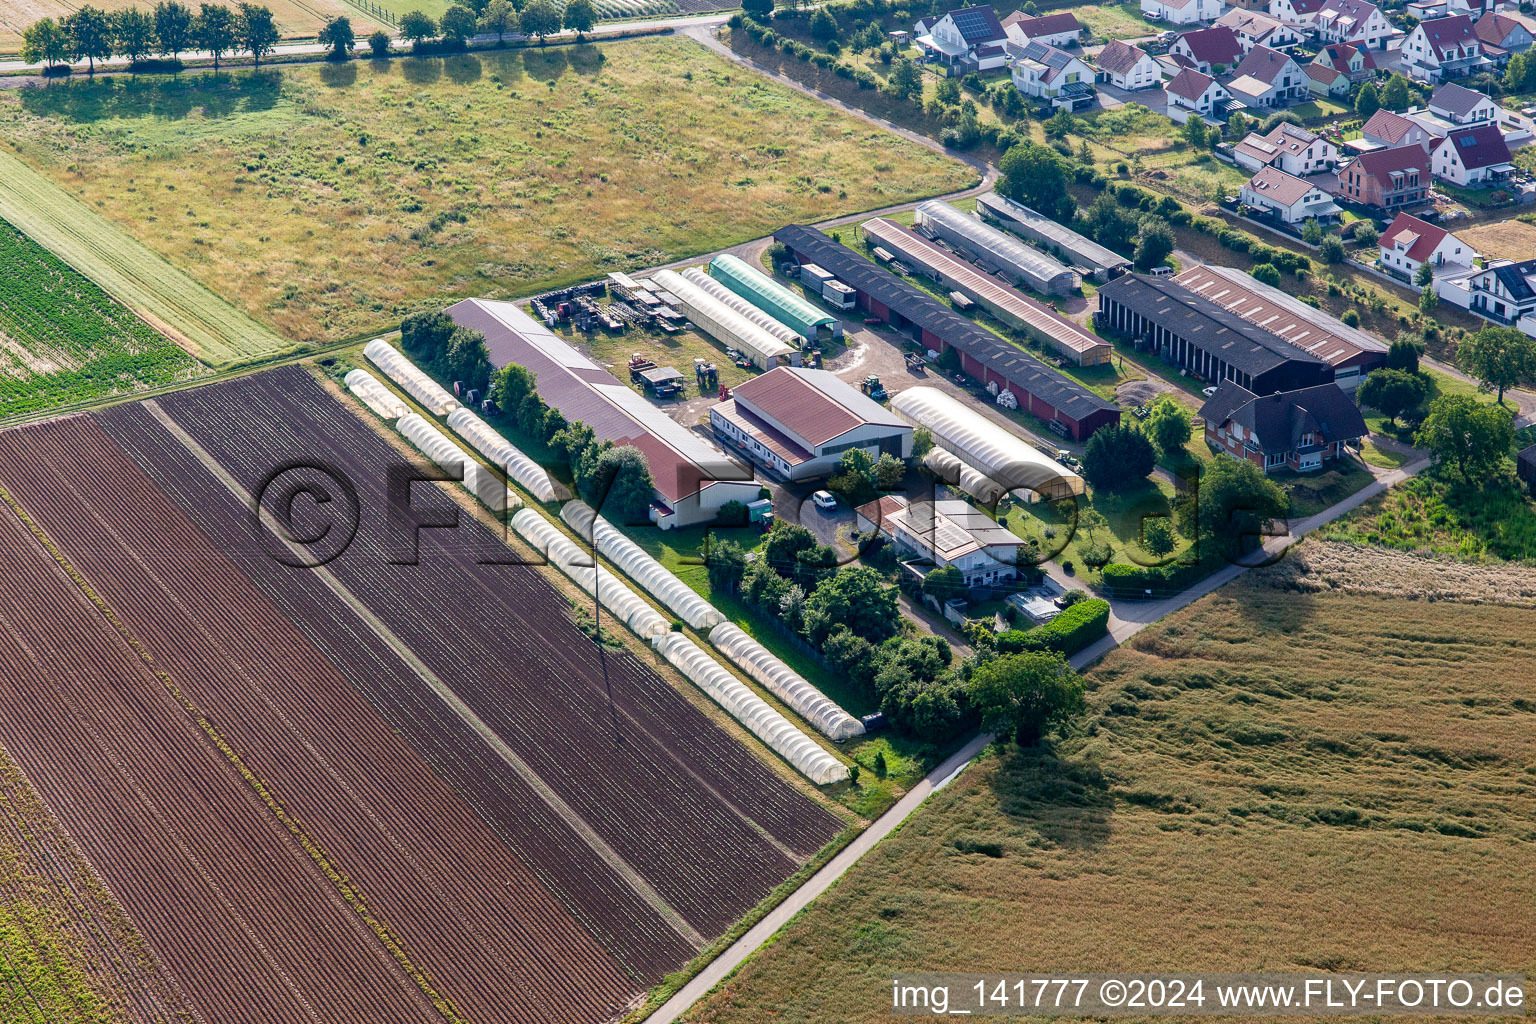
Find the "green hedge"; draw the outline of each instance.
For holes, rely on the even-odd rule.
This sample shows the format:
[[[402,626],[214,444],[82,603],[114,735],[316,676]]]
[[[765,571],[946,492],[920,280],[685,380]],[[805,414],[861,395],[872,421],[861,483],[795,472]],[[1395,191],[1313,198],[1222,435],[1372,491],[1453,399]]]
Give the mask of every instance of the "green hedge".
[[[1070,606],[1049,622],[1027,631],[1011,630],[998,635],[996,643],[999,651],[1005,654],[1034,650],[1054,650],[1066,655],[1071,655],[1085,648],[1107,633],[1110,608],[1109,603],[1101,599],[1089,599]]]
[[[1199,580],[1205,573],[1200,565],[1188,565],[1174,564],[1156,567],[1148,567],[1112,562],[1101,569],[1101,585],[1112,597],[1143,597],[1149,589],[1155,597],[1180,592]]]

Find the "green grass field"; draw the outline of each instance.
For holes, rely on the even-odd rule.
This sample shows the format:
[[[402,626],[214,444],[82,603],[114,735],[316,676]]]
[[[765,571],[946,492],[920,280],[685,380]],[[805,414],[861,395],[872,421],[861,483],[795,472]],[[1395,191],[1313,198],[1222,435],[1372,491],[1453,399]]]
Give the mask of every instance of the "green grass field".
[[[5,222],[0,220],[0,417],[120,394],[188,379],[202,370],[199,364],[80,274]]]
[[[88,203],[80,201],[9,152],[0,149],[0,217],[30,237],[194,355],[213,366],[223,367],[279,355],[296,347],[223,300],[132,236],[134,227],[153,229],[153,221],[134,224],[130,218],[121,228]],[[110,191],[91,202],[116,213],[120,211]]]
[[[1142,15],[1138,5],[1133,3],[1086,5],[1074,8],[1071,11],[1093,36],[1104,40],[1129,39],[1156,35],[1164,29],[1149,22]]]
[[[784,225],[963,188],[976,174],[956,160],[883,132],[731,64],[689,39],[659,38],[616,43],[164,78],[114,79],[0,93],[0,115],[22,156],[77,201],[75,217],[98,212],[217,293],[299,343],[353,338],[464,296],[512,296],[727,247]]]
[[[995,749],[930,801],[684,1019],[698,1023],[872,1024],[889,1020],[890,978],[899,972],[1506,971],[1530,974],[1536,967],[1536,920],[1529,912],[1530,879],[1536,871],[1536,610],[1299,591],[1240,580],[1150,629],[1089,673],[1089,718],[1044,754]]]

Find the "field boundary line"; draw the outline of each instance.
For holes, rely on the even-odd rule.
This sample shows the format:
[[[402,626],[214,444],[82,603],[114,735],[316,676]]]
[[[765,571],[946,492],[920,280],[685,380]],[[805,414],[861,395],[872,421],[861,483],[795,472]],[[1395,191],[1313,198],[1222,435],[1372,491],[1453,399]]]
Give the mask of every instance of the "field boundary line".
[[[248,360],[268,358],[299,351],[299,344],[285,339],[224,300],[176,266],[99,215],[13,153],[0,150],[0,217],[103,289],[154,328],[209,365],[221,368]]]
[[[699,950],[708,944],[702,935],[614,849],[508,745],[457,696],[451,688],[415,655],[414,651],[339,581],[328,569],[322,566],[310,570],[371,630],[457,714],[559,817],[686,941]],[[147,411],[247,508],[255,507],[255,498],[153,400],[142,403]],[[304,557],[303,549],[283,538],[272,522],[271,513],[261,510],[261,522],[295,554]]]

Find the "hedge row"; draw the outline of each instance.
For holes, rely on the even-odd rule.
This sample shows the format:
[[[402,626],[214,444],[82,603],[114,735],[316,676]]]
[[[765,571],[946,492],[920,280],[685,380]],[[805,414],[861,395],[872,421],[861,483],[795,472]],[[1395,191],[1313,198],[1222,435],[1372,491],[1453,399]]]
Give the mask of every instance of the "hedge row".
[[[1150,567],[1119,563],[1110,563],[1101,569],[1101,585],[1111,596],[1124,597],[1134,597],[1143,596],[1147,590],[1158,596],[1182,591],[1196,582],[1205,574],[1201,565],[1168,564],[1164,566]]]
[[[1028,631],[1013,630],[1002,633],[997,638],[997,649],[1004,654],[1035,650],[1053,650],[1069,656],[1085,648],[1107,633],[1110,605],[1103,599],[1089,599],[1070,606],[1049,622]]]

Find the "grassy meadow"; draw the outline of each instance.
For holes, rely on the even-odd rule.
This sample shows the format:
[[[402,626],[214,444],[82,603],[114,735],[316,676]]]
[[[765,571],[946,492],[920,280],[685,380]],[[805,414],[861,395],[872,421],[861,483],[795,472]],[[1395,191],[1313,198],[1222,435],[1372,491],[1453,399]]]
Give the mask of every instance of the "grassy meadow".
[[[685,1019],[700,1023],[887,1021],[890,977],[898,971],[1536,971],[1536,921],[1529,912],[1536,846],[1536,610],[1296,590],[1274,571],[1238,581],[1153,627],[1090,672],[1089,718],[1073,736],[1041,755],[996,749],[940,793]]]
[[[663,38],[608,44],[188,76],[75,82],[0,94],[0,115],[18,152],[58,186],[293,342],[323,342],[352,337],[469,295],[514,296],[713,250],[769,233],[779,226],[962,188],[976,178],[962,163],[884,132],[732,65],[689,39]]]

